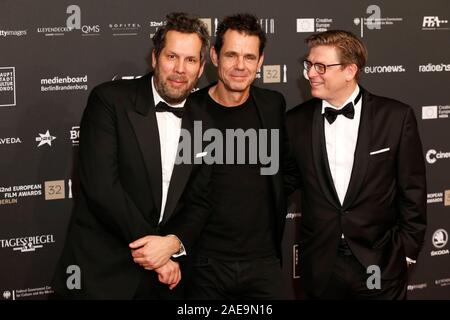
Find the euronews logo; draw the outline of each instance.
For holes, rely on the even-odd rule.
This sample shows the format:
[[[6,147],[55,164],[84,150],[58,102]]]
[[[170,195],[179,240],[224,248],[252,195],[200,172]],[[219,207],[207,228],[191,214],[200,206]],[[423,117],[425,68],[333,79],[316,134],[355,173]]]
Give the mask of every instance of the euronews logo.
[[[430,149],[426,154],[426,159],[428,163],[432,164],[436,163],[437,160],[446,159],[450,158],[450,152],[445,152],[439,151],[439,152],[433,149]]]

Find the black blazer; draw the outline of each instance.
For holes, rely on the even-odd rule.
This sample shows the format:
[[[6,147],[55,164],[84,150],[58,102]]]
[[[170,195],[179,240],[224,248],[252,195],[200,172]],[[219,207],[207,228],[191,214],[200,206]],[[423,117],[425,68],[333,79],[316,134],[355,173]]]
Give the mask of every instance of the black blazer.
[[[262,129],[279,129],[279,134],[277,142],[279,149],[279,169],[275,174],[270,176],[270,184],[273,198],[274,208],[273,213],[275,244],[279,258],[281,259],[281,244],[285,222],[286,212],[287,208],[283,180],[284,165],[286,161],[283,157],[287,154],[285,151],[288,144],[287,140],[285,124],[285,110],[286,106],[284,97],[278,92],[266,89],[251,86],[250,90],[250,94],[254,101],[260,120]],[[190,100],[194,106],[203,110],[207,110],[211,108],[210,101],[208,97],[208,90],[213,84],[190,95]],[[185,214],[183,218],[188,219],[192,216],[198,217],[205,213],[203,222],[194,222],[198,225],[205,225],[207,217],[205,207],[201,213],[198,209],[202,205],[197,205],[195,209],[197,214]],[[195,244],[195,237],[199,235],[194,233],[188,228],[178,228],[186,231],[177,232],[182,235],[185,239],[190,239],[189,244]],[[167,233],[176,232],[176,227],[170,226]],[[173,221],[174,225],[179,223],[183,220],[179,219]],[[201,201],[204,205],[207,200]],[[205,176],[206,172],[201,175]],[[190,222],[186,221],[183,224]]]
[[[387,98],[373,95],[361,88],[363,92],[362,99],[362,111],[351,179],[342,207],[336,193],[329,167],[325,144],[324,121],[321,111],[322,99],[312,99],[289,111],[287,117],[287,128],[297,172],[290,167],[290,190],[300,186],[302,194],[302,217],[300,227],[300,265],[303,283],[308,291],[318,296],[326,286],[337,255],[337,248],[342,232],[355,256],[364,266],[377,265],[381,268],[382,278],[389,279],[398,277],[406,268],[405,256],[416,259],[422,246],[426,228],[426,190],[425,167],[421,143],[413,110],[403,103]],[[369,153],[389,147],[389,151],[375,154]]]
[[[142,278],[147,271],[133,262],[128,244],[142,236],[164,234],[162,230],[166,223],[182,215],[186,195],[183,190],[191,189],[199,191],[199,197],[196,203],[201,205],[202,195],[206,187],[207,179],[197,179],[202,165],[187,164],[175,165],[167,197],[163,221],[158,225],[161,206],[162,188],[162,174],[159,135],[151,86],[151,73],[139,79],[114,81],[102,84],[92,90],[82,118],[80,132],[80,178],[81,188],[69,226],[66,242],[54,280],[54,290],[60,296],[83,299],[129,299],[133,297]],[[193,121],[202,119],[206,123],[205,114],[201,108],[193,108],[189,100],[185,104],[186,112],[182,120],[182,128],[192,131]],[[81,290],[67,290],[66,283],[67,276],[66,269],[69,265],[78,265],[81,270]],[[189,225],[196,233],[195,226]],[[202,213],[201,209],[192,211]]]

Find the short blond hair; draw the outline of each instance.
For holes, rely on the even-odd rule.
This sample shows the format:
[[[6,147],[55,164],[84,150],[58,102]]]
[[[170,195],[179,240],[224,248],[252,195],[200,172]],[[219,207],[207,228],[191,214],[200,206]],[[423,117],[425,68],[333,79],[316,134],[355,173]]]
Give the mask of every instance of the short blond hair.
[[[356,36],[353,33],[341,30],[330,30],[328,31],[312,35],[304,40],[310,49],[314,47],[322,45],[335,47],[337,50],[342,64],[355,64],[358,68],[357,78],[358,78],[368,59],[368,52],[366,47],[362,41]]]

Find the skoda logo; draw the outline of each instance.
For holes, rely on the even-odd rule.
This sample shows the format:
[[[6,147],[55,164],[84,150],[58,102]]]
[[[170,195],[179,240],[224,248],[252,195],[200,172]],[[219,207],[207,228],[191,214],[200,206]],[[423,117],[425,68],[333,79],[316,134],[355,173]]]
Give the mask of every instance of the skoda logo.
[[[448,238],[448,234],[446,230],[443,229],[439,229],[435,231],[432,238],[433,245],[437,248],[442,248],[447,244]]]

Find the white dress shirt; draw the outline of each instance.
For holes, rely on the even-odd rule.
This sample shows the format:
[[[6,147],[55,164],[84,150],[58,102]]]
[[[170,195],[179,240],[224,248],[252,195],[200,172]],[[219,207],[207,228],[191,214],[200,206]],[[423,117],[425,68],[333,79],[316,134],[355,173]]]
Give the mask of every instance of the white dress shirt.
[[[355,111],[354,118],[350,119],[342,115],[338,115],[335,121],[331,125],[324,117],[324,123],[326,146],[329,166],[337,194],[341,205],[343,204],[350,180],[352,171],[357,140],[362,106],[362,99],[359,100],[354,107]],[[343,105],[344,106],[349,102],[353,102],[359,93],[360,89],[358,85],[353,92]],[[335,109],[340,109],[323,100],[322,103],[322,115],[327,107]]]
[[[343,204],[350,180],[352,171],[357,140],[362,106],[362,98],[354,106],[355,113],[353,119],[349,119],[343,115],[338,115],[335,121],[331,125],[324,117],[324,123],[326,147],[329,166],[333,180],[334,185],[341,205]],[[358,95],[360,90],[357,85],[354,91],[341,107],[345,106],[349,102],[353,102]],[[340,109],[323,100],[322,103],[322,115],[325,111],[325,107],[329,107],[335,109]],[[344,239],[344,233],[340,236]]]
[[[181,123],[182,119],[169,112],[156,112],[160,143],[161,153],[162,179],[162,191],[161,208],[159,222],[162,221],[168,193],[172,172],[173,170],[177,152],[181,129]],[[155,107],[161,101],[165,102],[158,93],[154,85],[153,76],[151,81]],[[182,103],[175,105],[170,105],[171,107],[180,108],[184,106],[186,99]]]

